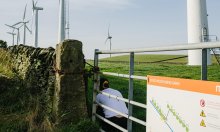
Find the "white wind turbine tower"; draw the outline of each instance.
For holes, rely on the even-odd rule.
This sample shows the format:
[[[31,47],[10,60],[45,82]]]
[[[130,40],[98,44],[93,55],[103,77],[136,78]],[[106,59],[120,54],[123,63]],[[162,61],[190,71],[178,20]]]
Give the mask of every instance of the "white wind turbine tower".
[[[14,46],[14,38],[16,34],[13,32],[6,32],[11,35],[12,35],[12,46]]]
[[[30,33],[31,33],[30,29],[28,28],[26,24],[30,22],[29,21],[25,21],[26,11],[27,4],[26,4],[23,17],[22,21],[19,22],[11,26],[13,26],[13,27],[19,24],[24,24],[22,26],[24,27],[23,31],[24,29],[23,43],[25,46],[26,42],[26,30],[27,28]]]
[[[70,28],[69,19],[69,0],[66,0],[66,5],[65,9],[67,10],[65,10],[66,16],[65,14],[66,18],[66,22],[65,23],[66,27],[65,28],[67,39],[69,39],[69,32]]]
[[[7,26],[13,29],[13,32],[16,28],[17,32],[17,46],[19,44],[20,40],[20,28],[21,26],[17,28],[15,26],[11,26],[7,24],[4,24]]]
[[[65,16],[65,0],[59,0],[59,25],[58,29],[59,27],[58,31],[59,29],[58,34],[58,43],[62,42],[65,38],[65,21],[66,23]]]
[[[109,25],[108,30],[108,35],[106,39],[105,44],[109,39],[110,49],[111,50],[112,45],[111,38],[112,40],[112,36],[111,36],[109,31],[110,27]],[[110,57],[111,59],[111,55],[110,53]]]
[[[187,0],[187,13],[188,37],[188,44],[195,43],[207,42],[209,38],[208,22],[207,15],[206,0]],[[188,65],[201,65],[202,63],[202,50],[189,50],[188,53]],[[207,64],[210,65],[211,63],[210,54],[209,50],[207,50]]]
[[[34,32],[35,30],[34,35],[34,44],[36,49],[38,46],[38,11],[40,10],[44,10],[42,9],[44,8],[35,6],[37,5],[37,0],[35,3],[34,0],[32,0],[33,7],[33,11],[35,18],[35,27]]]

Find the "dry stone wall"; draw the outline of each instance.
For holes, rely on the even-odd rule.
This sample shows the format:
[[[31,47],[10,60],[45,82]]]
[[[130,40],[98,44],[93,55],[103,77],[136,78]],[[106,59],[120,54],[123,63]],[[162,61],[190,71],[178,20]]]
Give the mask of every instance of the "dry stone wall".
[[[34,131],[42,127],[41,126],[50,126],[48,131],[52,130],[55,125],[63,123],[77,123],[81,118],[85,118],[87,115],[86,101],[85,92],[85,88],[83,76],[84,64],[84,56],[82,52],[82,42],[75,40],[66,40],[62,43],[58,44],[56,50],[52,48],[35,48],[28,46],[21,45],[17,46],[9,47],[8,50],[12,55],[14,64],[14,70],[22,81],[23,85],[29,94],[30,103],[28,107],[33,110],[34,116],[31,117],[30,126],[32,126],[31,131]],[[45,129],[45,127],[41,128]]]
[[[51,48],[44,49],[31,47],[29,46],[20,45],[18,46],[9,47],[9,51],[11,54],[13,58],[14,66],[14,70],[21,79],[23,84],[20,86],[22,86],[26,89],[26,93],[28,97],[29,101],[30,102],[27,107],[28,107],[31,113],[35,113],[31,119],[29,119],[31,123],[30,126],[32,126],[31,130],[33,130],[40,126],[46,121],[48,125],[52,124],[54,120],[53,117],[52,109],[53,105],[53,100],[55,85],[55,75],[53,71],[53,67],[55,60],[55,49]],[[35,126],[36,128],[32,128]]]

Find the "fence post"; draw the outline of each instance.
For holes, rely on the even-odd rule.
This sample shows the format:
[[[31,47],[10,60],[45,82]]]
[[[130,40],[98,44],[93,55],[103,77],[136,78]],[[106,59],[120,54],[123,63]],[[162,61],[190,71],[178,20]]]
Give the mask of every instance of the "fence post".
[[[99,90],[99,76],[98,72],[94,72],[94,78],[93,82],[94,80],[93,95],[93,100],[92,104],[93,102],[92,111],[92,120],[95,121],[96,119],[95,115],[96,111],[96,100],[97,90]],[[95,49],[94,58],[94,71],[98,66],[98,54],[97,53],[98,49]]]
[[[201,80],[207,80],[207,49],[202,49],[202,60],[201,73]]]
[[[129,78],[129,90],[128,97],[130,103],[130,100],[133,100],[133,78],[130,77],[134,74],[134,52],[131,52],[130,55],[130,63]],[[127,126],[128,132],[132,132],[132,120],[128,119],[131,117],[129,116],[132,116],[133,112],[133,108],[132,104],[129,103],[128,106],[128,118]]]

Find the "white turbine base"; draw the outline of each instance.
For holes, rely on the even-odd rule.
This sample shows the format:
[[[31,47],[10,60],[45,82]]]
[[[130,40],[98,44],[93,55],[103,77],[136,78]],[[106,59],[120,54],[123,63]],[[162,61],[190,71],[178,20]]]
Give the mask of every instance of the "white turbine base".
[[[194,65],[194,66],[198,65],[202,65],[202,50],[189,50],[188,53],[188,65]],[[211,65],[211,57],[209,49],[207,49],[207,65]]]

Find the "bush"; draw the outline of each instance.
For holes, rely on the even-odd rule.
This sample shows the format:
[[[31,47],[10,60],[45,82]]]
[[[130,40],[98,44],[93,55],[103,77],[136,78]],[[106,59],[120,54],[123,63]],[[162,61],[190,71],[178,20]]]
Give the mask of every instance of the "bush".
[[[7,48],[7,42],[2,40],[0,40],[0,48]]]

